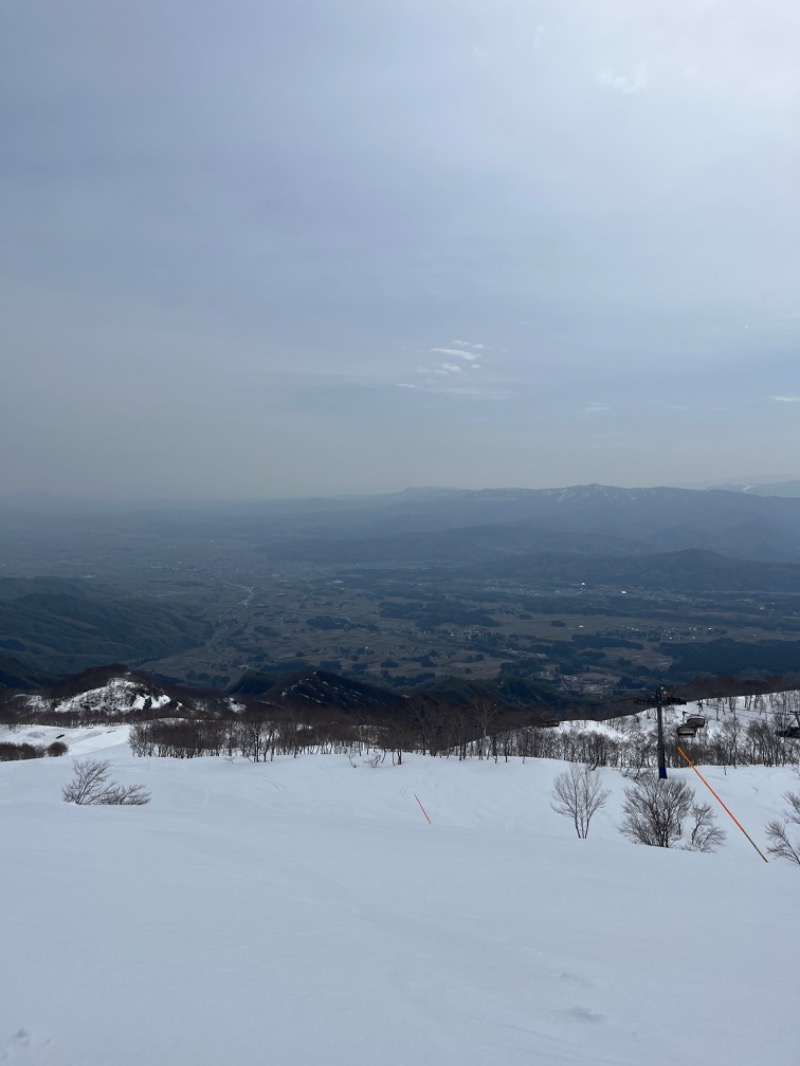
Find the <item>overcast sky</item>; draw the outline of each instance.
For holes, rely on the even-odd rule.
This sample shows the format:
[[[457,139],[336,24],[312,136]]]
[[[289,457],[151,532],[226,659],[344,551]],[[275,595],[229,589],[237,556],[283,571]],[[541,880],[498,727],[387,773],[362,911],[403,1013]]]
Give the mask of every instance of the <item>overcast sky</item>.
[[[247,497],[392,490],[414,485],[539,487],[597,481],[621,485],[683,484],[756,473],[800,476],[800,4],[795,0],[313,0],[78,0],[5,0],[0,17],[0,268],[3,369],[0,396],[0,492],[36,490],[91,496]]]

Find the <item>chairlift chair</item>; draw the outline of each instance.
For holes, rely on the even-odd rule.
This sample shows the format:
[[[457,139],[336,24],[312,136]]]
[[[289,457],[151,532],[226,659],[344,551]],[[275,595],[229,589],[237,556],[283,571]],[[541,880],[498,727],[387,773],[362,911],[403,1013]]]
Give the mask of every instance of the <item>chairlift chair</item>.
[[[689,715],[686,720],[685,724],[692,727],[694,729],[704,728],[706,724],[706,720],[705,716],[699,715]]]
[[[695,728],[688,722],[678,725],[677,730],[676,730],[678,737],[694,737],[696,732]]]

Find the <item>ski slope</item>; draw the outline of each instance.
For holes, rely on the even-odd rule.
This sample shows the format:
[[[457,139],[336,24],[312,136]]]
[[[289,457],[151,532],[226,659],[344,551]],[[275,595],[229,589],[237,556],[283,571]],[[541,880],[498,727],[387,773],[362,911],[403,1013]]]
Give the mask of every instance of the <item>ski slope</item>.
[[[713,856],[631,845],[616,830],[626,781],[614,771],[599,771],[613,794],[583,842],[549,804],[553,778],[564,765],[548,761],[486,762],[407,756],[401,766],[371,766],[365,756],[326,755],[255,765],[239,758],[136,759],[127,751],[125,727],[66,730],[72,754],[108,757],[117,781],[146,784],[153,796],[147,807],[75,807],[61,802],[60,790],[72,772],[71,758],[0,764],[0,820],[4,850],[0,876],[0,1061],[18,1066],[311,1066],[641,1066],[753,1066],[799,1066],[796,984],[800,957],[800,869],[775,861],[766,866],[730,822],[726,844]],[[763,849],[765,823],[782,810],[781,793],[800,784],[790,769],[709,769],[708,778]],[[49,743],[56,731],[39,726],[12,737]],[[426,824],[415,793],[433,821]]]

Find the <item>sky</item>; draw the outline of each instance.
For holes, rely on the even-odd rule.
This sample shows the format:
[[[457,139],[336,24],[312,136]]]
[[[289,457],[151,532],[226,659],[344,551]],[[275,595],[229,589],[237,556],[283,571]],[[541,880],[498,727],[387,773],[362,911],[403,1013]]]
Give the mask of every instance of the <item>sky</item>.
[[[800,475],[800,5],[792,0],[476,0],[293,0],[137,0],[7,0],[0,15],[0,316],[3,358],[0,397],[0,494],[36,491],[87,497],[245,498],[390,491],[422,485],[543,487],[593,482],[624,485],[691,484],[725,478]]]

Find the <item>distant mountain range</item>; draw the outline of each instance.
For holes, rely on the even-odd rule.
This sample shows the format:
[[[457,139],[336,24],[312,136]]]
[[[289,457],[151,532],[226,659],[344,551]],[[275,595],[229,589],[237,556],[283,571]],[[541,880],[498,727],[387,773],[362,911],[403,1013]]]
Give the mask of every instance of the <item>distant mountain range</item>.
[[[729,491],[744,492],[752,495],[794,497],[800,496],[800,479],[795,478],[754,476],[729,479],[725,481],[706,484],[701,486],[690,486],[695,488],[724,490]]]
[[[556,489],[412,489],[384,495],[320,499],[263,501],[167,508],[110,508],[92,513],[86,504],[64,515],[68,527],[168,535],[218,536],[233,535],[270,544],[275,551],[316,554],[324,542],[341,553],[339,541],[359,539],[358,549],[370,550],[369,541],[376,537],[403,552],[403,536],[471,530],[479,541],[490,535],[512,541],[527,531],[535,550],[572,550],[595,554],[674,551],[694,548],[763,561],[800,562],[800,486],[799,482],[720,489],[624,488],[594,484]],[[23,522],[43,522],[41,508],[25,510],[0,500],[0,532],[14,532]],[[436,537],[419,547],[436,552]],[[773,494],[780,486],[786,494]],[[496,527],[507,527],[501,535]]]
[[[742,492],[662,488],[630,489],[591,485],[547,490],[415,490],[390,496],[365,498],[355,506],[336,501],[318,502],[318,510],[276,515],[266,511],[241,525],[241,516],[230,516],[230,523],[276,560],[353,563],[428,561],[475,562],[492,556],[556,550],[595,555],[634,555],[695,549],[760,562],[800,563],[800,499],[758,496]]]

